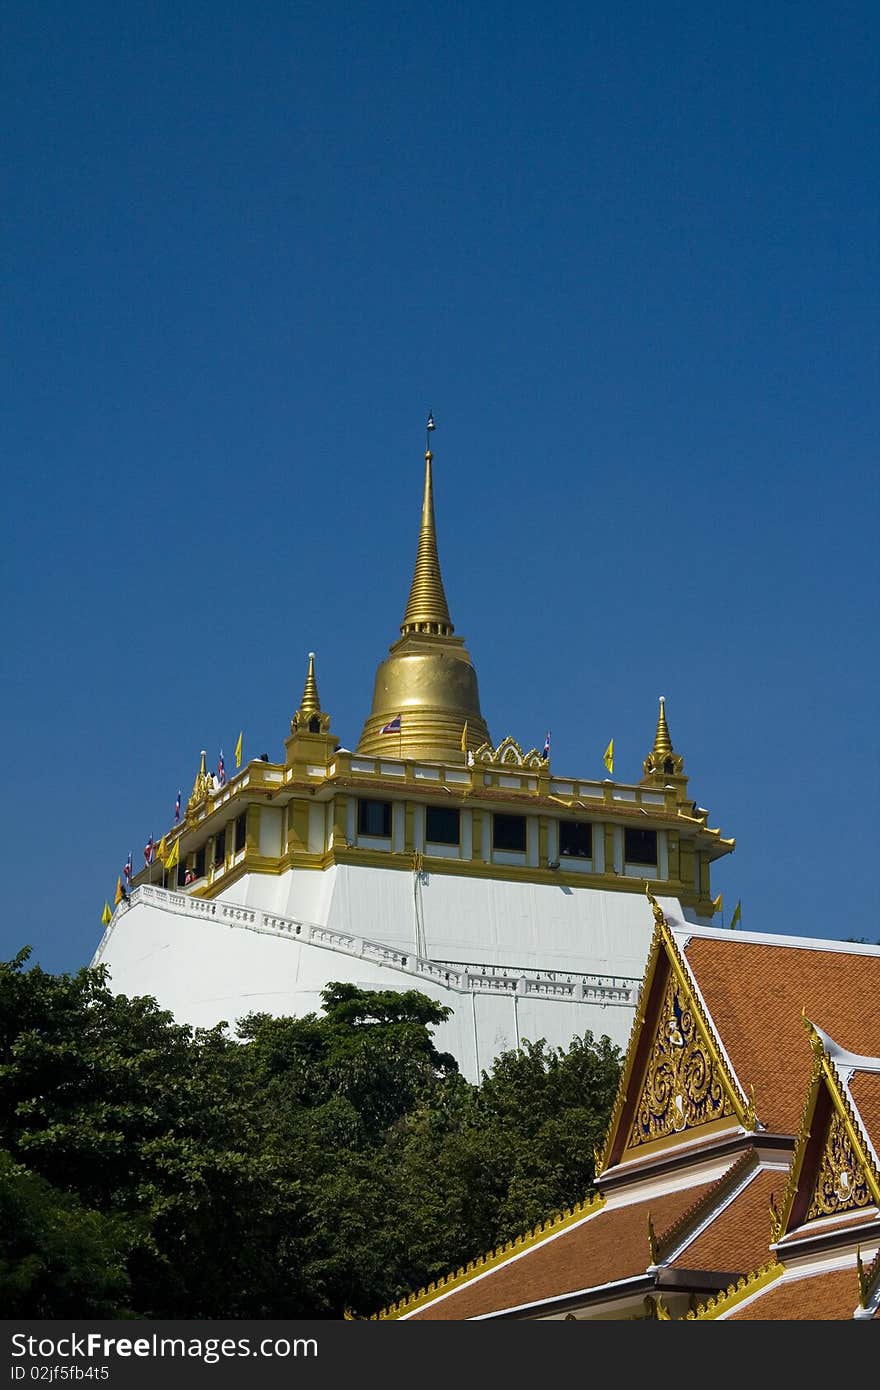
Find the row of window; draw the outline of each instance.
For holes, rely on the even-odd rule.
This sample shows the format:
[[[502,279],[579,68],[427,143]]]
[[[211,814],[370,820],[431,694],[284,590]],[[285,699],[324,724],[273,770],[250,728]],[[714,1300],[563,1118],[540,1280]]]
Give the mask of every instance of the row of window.
[[[191,865],[182,861],[177,866],[176,886],[183,886],[205,876],[207,865],[207,846],[203,845],[194,852]],[[244,849],[246,844],[246,813],[242,813],[235,819],[233,835],[234,854]],[[227,841],[227,834],[225,830],[217,833],[214,838],[213,851],[213,867],[221,866],[225,862]]]
[[[428,806],[426,810],[425,840],[429,843],[456,846],[460,844],[460,812],[458,808]],[[492,850],[526,852],[526,816],[496,813],[492,817]],[[392,802],[367,799],[358,799],[358,834],[388,839],[391,834]],[[593,858],[592,824],[562,819],[559,823],[559,857]],[[653,866],[657,865],[657,831],[641,828],[624,828],[624,860],[630,864]]]
[[[429,844],[460,846],[460,812],[459,808],[427,806],[426,810],[425,839]],[[391,835],[392,802],[360,798],[358,802],[357,824],[359,835],[388,839]],[[492,817],[492,849],[499,851],[526,852],[526,816],[496,813]],[[592,824],[579,821],[559,820],[559,857],[593,859]],[[624,828],[624,861],[632,865],[657,866],[657,831],[641,828]],[[207,866],[207,845],[202,845],[194,854],[190,864],[182,862],[177,866],[177,886],[183,886],[206,875]],[[234,823],[233,836],[234,854],[246,847],[246,813],[241,813]],[[220,831],[213,839],[213,868],[222,865],[226,859],[227,831]]]

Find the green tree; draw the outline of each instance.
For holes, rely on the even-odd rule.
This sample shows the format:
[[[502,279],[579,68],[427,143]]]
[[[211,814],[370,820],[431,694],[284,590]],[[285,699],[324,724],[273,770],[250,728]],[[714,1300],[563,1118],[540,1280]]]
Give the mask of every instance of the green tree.
[[[5,1317],[118,1317],[127,1304],[130,1285],[124,1262],[128,1243],[122,1224],[84,1207],[74,1195],[58,1192],[49,1182],[14,1162],[9,1154],[0,1150],[0,1306]]]

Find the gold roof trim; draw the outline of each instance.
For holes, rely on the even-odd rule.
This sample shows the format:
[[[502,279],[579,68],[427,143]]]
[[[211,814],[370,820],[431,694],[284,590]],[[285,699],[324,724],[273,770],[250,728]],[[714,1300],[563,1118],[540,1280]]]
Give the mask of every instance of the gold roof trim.
[[[813,1058],[812,1068],[797,1139],[790,1166],[788,1180],[780,1207],[774,1208],[771,1226],[771,1242],[776,1243],[788,1232],[792,1211],[802,1178],[803,1163],[823,1084],[830,1097],[834,1114],[838,1118],[855,1157],[864,1172],[867,1185],[876,1204],[880,1207],[880,1173],[862,1131],[862,1127],[829,1052],[815,1026],[802,1011],[801,1019],[809,1035]],[[808,1212],[803,1221],[810,1220]]]
[[[688,1311],[681,1320],[707,1320],[716,1319],[723,1313],[729,1310],[756,1292],[772,1283],[784,1273],[784,1266],[775,1260],[771,1260],[745,1276],[742,1276],[724,1290],[711,1296],[695,1308]]]
[[[455,1272],[431,1282],[425,1287],[372,1315],[369,1320],[381,1320],[396,1319],[432,1301],[440,1294],[446,1294],[467,1283],[477,1275],[488,1271],[538,1244],[549,1235],[563,1230],[603,1207],[606,1200],[599,1192],[570,1208],[537,1224],[529,1231],[458,1268]]]
[[[608,1166],[624,1108],[634,1081],[634,1071],[641,1031],[646,1021],[645,1013],[661,958],[668,959],[671,973],[693,1013],[696,1024],[709,1057],[723,1083],[736,1120],[745,1130],[752,1131],[756,1124],[752,1098],[744,1096],[740,1085],[727,1062],[698,994],[693,985],[691,974],[663,912],[646,882],[646,894],[654,915],[655,929],[638,998],[626,1055],[602,1153],[601,1171]],[[621,1149],[622,1154],[630,1147],[625,1143]],[[640,1075],[638,1085],[643,1083]]]
[[[401,629],[402,635],[418,631],[435,633],[442,636],[450,636],[454,631],[445,594],[440,568],[435,525],[432,476],[432,453],[429,448],[425,454],[425,479],[419,538],[414,575]]]

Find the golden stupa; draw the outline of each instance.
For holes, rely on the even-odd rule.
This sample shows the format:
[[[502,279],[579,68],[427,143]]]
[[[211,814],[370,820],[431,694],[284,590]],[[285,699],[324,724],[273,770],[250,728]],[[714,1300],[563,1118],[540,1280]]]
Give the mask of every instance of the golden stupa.
[[[439,564],[433,501],[432,470],[433,455],[429,447],[425,453],[425,476],[419,541],[414,575],[398,641],[391,646],[389,655],[380,665],[376,675],[371,709],[356,750],[365,755],[391,754],[401,757],[464,763],[467,753],[491,742],[489,731],[481,713],[476,672],[462,639],[454,635]],[[400,727],[391,735],[381,732],[400,717]]]

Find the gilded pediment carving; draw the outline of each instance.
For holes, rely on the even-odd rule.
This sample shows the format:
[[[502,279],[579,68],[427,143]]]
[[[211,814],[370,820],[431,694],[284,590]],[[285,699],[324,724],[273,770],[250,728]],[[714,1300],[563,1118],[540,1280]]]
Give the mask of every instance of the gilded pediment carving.
[[[536,747],[524,753],[522,748],[512,736],[508,736],[495,748],[487,742],[476,749],[474,756],[476,762],[522,767],[540,767],[544,764],[542,758]]]
[[[673,974],[667,983],[659,1016],[660,1022],[646,1070],[645,1078],[626,1147],[632,1149],[727,1117],[736,1118],[736,1112],[712,1049],[698,1025],[697,1017],[678,978]]]
[[[813,1194],[806,1220],[830,1215],[871,1205],[874,1200],[868,1185],[865,1169],[859,1161],[848,1133],[845,1119],[838,1113],[833,1113],[829,1128]]]

